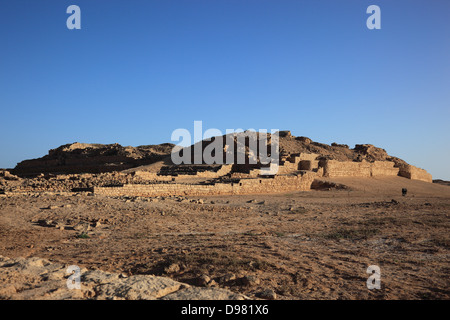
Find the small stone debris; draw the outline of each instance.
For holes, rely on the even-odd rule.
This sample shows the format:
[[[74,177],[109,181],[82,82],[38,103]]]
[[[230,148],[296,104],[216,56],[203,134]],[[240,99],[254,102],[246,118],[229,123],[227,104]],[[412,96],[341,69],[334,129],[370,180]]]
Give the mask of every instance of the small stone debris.
[[[223,284],[226,283],[228,283],[234,280],[236,280],[236,275],[232,273],[229,273],[219,278],[219,282]]]
[[[204,274],[202,275],[197,278],[196,279],[196,284],[199,286],[207,286],[208,284],[211,280],[211,279],[208,275]]]
[[[219,285],[215,280],[211,280],[207,285],[209,287],[219,287]]]
[[[57,223],[49,219],[41,219],[37,221],[37,224],[44,227],[54,227],[56,224]]]
[[[245,286],[254,286],[260,284],[260,279],[253,275],[246,275],[240,279],[241,284]]]
[[[256,294],[256,296],[263,299],[272,300],[276,300],[277,296],[277,294],[273,291],[275,290],[270,289],[266,289],[262,291],[261,291]]]
[[[164,272],[168,274],[175,273],[176,273],[180,271],[180,267],[179,264],[175,263],[171,264],[167,267],[164,268]]]
[[[75,226],[74,224],[73,229],[77,231],[86,232],[90,230],[91,228],[90,224],[89,223],[84,221],[79,221]]]

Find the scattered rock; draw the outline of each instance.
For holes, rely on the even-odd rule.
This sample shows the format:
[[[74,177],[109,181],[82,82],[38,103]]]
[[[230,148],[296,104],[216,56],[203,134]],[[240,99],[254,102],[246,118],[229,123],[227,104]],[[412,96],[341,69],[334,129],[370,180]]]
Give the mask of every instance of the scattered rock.
[[[332,145],[331,146],[335,147],[339,147],[349,149],[349,146],[346,144],[339,144],[334,142],[330,144]]]
[[[220,276],[219,282],[222,283],[228,283],[234,280],[236,280],[236,275],[232,273],[229,273],[225,275],[221,277]]]
[[[253,275],[246,275],[240,279],[240,283],[243,285],[248,286],[254,286],[260,284],[260,279]]]
[[[172,273],[176,273],[180,271],[180,267],[179,264],[175,263],[174,263],[170,265],[169,266],[164,268],[164,272],[168,274]]]
[[[80,222],[73,226],[73,229],[77,231],[83,232],[83,233],[88,231],[92,228],[91,227],[89,223],[84,221],[80,221]]]
[[[249,298],[241,294],[237,294],[224,289],[216,288],[207,288],[189,287],[163,297],[162,300],[249,300]]]
[[[277,297],[276,293],[271,289],[267,289],[257,293],[256,296],[263,299],[271,300],[275,300]]]
[[[207,285],[209,287],[218,287],[219,285],[215,280],[211,280]]]
[[[211,280],[211,278],[207,275],[204,274],[200,276],[196,279],[196,284],[199,286],[207,286],[208,284]]]
[[[268,241],[267,241],[263,243],[264,248],[269,249],[274,249],[274,246],[272,242]]]
[[[41,219],[37,221],[37,224],[44,227],[55,227],[56,224],[57,223],[49,219]]]

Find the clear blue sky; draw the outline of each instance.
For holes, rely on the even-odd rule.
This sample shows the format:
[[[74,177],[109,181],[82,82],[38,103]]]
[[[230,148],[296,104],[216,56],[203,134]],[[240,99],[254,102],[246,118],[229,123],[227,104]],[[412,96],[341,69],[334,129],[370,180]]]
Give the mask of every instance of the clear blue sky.
[[[13,167],[21,160],[43,156],[51,148],[71,142],[116,143],[133,146],[169,142],[173,130],[179,128],[193,129],[193,120],[202,120],[205,128],[243,128],[290,129],[294,135],[307,136],[322,143],[370,143],[386,149],[388,153],[429,171],[435,178],[450,179],[450,1],[381,0],[309,1],[291,0],[88,0],[1,0],[0,5],[0,110],[1,114],[0,167]],[[371,3],[381,7],[381,30],[368,30],[366,9]],[[81,30],[68,30],[66,9],[72,3],[81,7]]]

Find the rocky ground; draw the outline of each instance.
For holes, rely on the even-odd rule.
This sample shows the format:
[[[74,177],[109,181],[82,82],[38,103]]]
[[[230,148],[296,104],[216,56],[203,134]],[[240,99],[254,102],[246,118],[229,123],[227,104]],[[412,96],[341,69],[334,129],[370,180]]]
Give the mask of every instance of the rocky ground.
[[[140,275],[128,276],[124,274],[117,274],[96,270],[79,269],[52,263],[47,260],[34,257],[26,259],[22,258],[12,259],[0,256],[0,267],[2,271],[0,278],[0,299],[18,299],[22,300],[31,299],[53,300],[62,299],[72,299],[76,300],[87,299],[95,299],[104,300],[108,299],[119,300],[152,300],[156,299],[167,300],[201,300],[205,299],[224,300],[243,300],[248,298],[243,295],[233,293],[227,290],[216,288],[205,288],[193,287],[173,280],[167,277],[160,277],[148,275]],[[79,287],[75,286],[79,280]]]
[[[0,297],[4,299],[41,298],[93,298],[162,298],[170,293],[141,295],[133,291],[128,295],[122,290],[135,280],[147,275],[149,281],[159,275],[179,288],[170,291],[209,289],[198,294],[204,294],[218,288],[227,290],[224,297],[263,299],[450,299],[449,262],[450,186],[409,180],[399,177],[364,179],[348,178],[332,179],[336,185],[346,185],[351,189],[301,192],[271,195],[221,196],[210,197],[108,198],[87,193],[33,193],[0,195],[0,255],[7,258],[0,258]],[[78,265],[83,271],[86,290],[77,296],[66,295],[64,269],[67,265]],[[368,290],[366,286],[368,265],[378,265],[381,270],[381,290]],[[114,280],[96,283],[91,276],[97,270],[113,273]],[[408,187],[408,195],[403,197],[400,190]],[[20,267],[21,263],[32,267]],[[16,260],[21,257],[29,260]]]

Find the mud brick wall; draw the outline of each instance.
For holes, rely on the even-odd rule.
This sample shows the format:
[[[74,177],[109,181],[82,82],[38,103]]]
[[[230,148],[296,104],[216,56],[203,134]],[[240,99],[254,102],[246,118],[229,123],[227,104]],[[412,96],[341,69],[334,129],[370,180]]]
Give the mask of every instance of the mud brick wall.
[[[173,181],[171,180],[175,177],[169,176],[160,176],[156,173],[152,172],[141,171],[137,171],[136,173],[135,171],[135,176],[140,178],[144,180],[155,181],[157,180],[162,181]]]
[[[300,170],[299,169],[298,161],[297,163],[292,163],[287,161],[282,165],[280,165],[278,170],[278,174],[288,174],[292,172]]]
[[[220,177],[229,174],[231,172],[233,165],[231,164],[229,165],[222,165],[221,169],[220,169],[216,172],[215,173],[216,177]],[[204,172],[200,174],[206,174],[209,172]],[[209,175],[208,178],[210,178]],[[213,176],[212,178],[214,178]]]
[[[399,175],[406,178],[415,180],[419,180],[427,182],[432,182],[432,175],[423,169],[410,165],[404,165],[399,167]]]
[[[324,177],[340,177],[349,176],[366,177],[370,177],[370,172],[371,172],[369,163],[364,161],[362,162],[342,162],[335,160],[321,160],[319,163],[320,166],[324,168]]]
[[[319,154],[307,153],[300,153],[299,155],[295,155],[291,156],[291,161],[293,161],[294,162],[287,161],[282,165],[279,168],[278,174],[288,174],[301,169],[303,170],[300,166],[303,161],[310,161],[314,162],[318,155]],[[304,169],[307,170],[312,170],[310,169]]]
[[[231,174],[231,178],[234,179],[243,179],[254,178],[258,177],[259,173],[260,173],[260,169],[255,169],[257,170],[251,170],[250,173],[248,173],[236,172]]]
[[[314,153],[301,153],[298,159],[298,161],[307,160],[311,160],[311,161],[316,159],[319,155]]]
[[[143,179],[148,180],[171,181],[175,178],[175,179],[194,178],[218,178],[223,176],[229,173],[232,169],[232,165],[223,165],[219,170],[215,172],[211,171],[198,172],[194,175],[184,175],[170,176],[158,175],[157,173],[141,171],[136,171],[135,175]]]
[[[302,170],[310,170],[317,169],[319,166],[319,161],[317,160],[301,160],[299,164],[299,169]]]
[[[372,163],[371,164],[372,176],[398,176],[399,172],[399,168],[395,167],[394,168],[395,163],[391,161],[376,161]]]
[[[121,187],[98,187],[94,188],[94,193],[109,196],[141,196],[146,197],[176,195],[190,195],[194,196],[201,195],[249,194],[266,193],[276,193],[292,191],[304,191],[309,190],[312,183],[317,174],[313,173],[308,173],[301,176],[276,176],[275,178],[247,179],[243,179],[235,183],[218,183],[209,185],[193,184],[171,183],[165,183],[144,185],[128,184]]]
[[[366,161],[358,162],[343,162],[335,160],[321,160],[318,165],[324,169],[323,176],[328,177],[361,177],[384,176],[397,176],[399,173],[399,168],[394,168],[394,162],[388,161],[376,161],[372,163]]]

